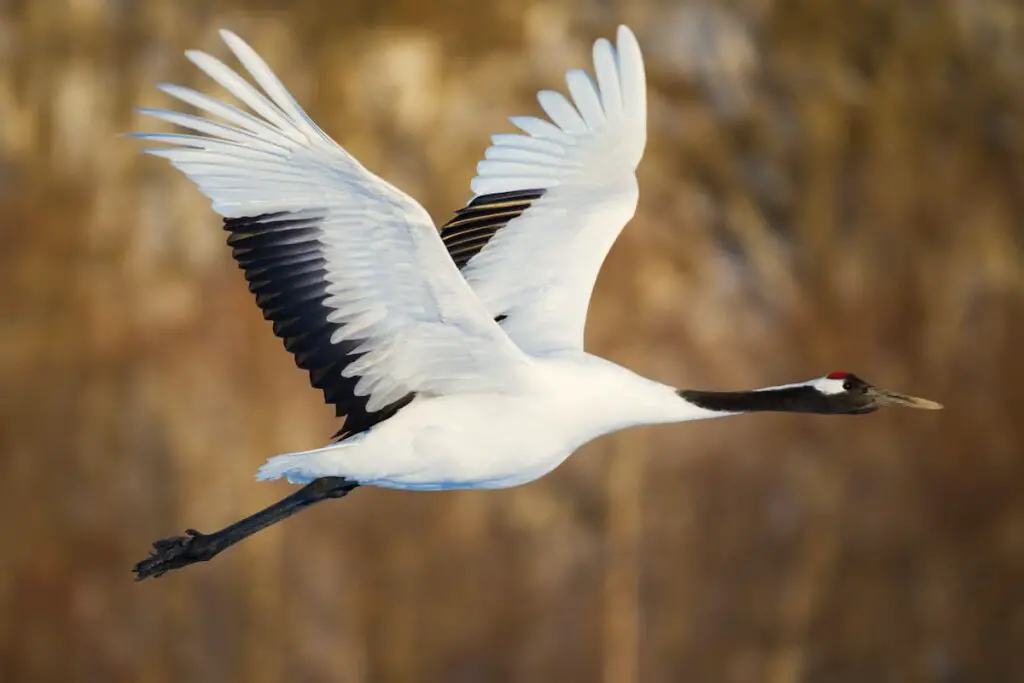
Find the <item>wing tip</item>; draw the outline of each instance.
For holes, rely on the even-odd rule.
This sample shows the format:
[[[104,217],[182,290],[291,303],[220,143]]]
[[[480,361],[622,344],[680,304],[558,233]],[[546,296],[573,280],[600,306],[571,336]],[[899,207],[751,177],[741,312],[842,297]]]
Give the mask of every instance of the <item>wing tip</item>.
[[[634,32],[624,24],[618,27],[617,34],[617,59],[620,69],[620,78],[625,86],[627,80],[645,82],[646,77],[642,49]]]
[[[627,24],[619,24],[616,31],[616,40],[620,48],[624,44],[629,44],[630,46],[639,50],[639,43],[633,30]]]
[[[508,120],[528,137],[563,151],[556,157],[552,156],[553,165],[528,153],[518,160],[513,152],[517,146],[527,147],[510,136],[492,140],[492,146],[510,148],[504,156],[485,154],[485,159],[478,164],[470,186],[475,195],[537,187],[552,188],[565,182],[567,176],[576,173],[572,162],[580,160],[572,155],[583,141],[595,134],[614,136],[616,150],[621,150],[621,164],[634,170],[642,157],[646,144],[646,78],[639,44],[632,30],[623,23],[617,30],[615,45],[608,37],[600,37],[593,44],[593,71],[576,67],[565,72],[568,93],[552,89],[540,89],[535,96],[545,116],[511,116]]]
[[[184,56],[195,65],[202,69],[200,62],[211,59],[216,59],[204,51],[197,49],[186,49],[184,52]]]
[[[173,83],[165,82],[157,82],[154,87],[158,90],[167,94],[172,94],[175,90],[176,92],[184,88]]]
[[[255,50],[243,39],[231,30],[222,28],[218,32],[222,40],[232,53],[249,69],[248,61],[252,61],[269,70],[269,68]]]

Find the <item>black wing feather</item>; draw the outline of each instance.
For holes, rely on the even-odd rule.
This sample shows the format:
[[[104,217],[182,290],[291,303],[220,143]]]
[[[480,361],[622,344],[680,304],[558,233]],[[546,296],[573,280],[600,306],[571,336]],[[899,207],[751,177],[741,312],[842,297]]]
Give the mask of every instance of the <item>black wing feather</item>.
[[[414,399],[415,393],[411,393],[376,411],[367,411],[368,397],[354,394],[361,376],[343,377],[342,370],[363,355],[354,351],[365,340],[355,339],[332,344],[331,337],[343,324],[328,321],[326,259],[319,237],[326,214],[313,210],[298,213],[280,212],[224,219],[224,228],[229,232],[228,243],[265,318],[273,323],[273,330],[294,357],[297,365],[308,372],[312,386],[322,391],[326,402],[335,406],[336,416],[345,418],[343,427],[333,436],[340,439],[364,431],[389,418]],[[476,197],[441,228],[441,237],[450,255],[461,270],[482,250],[498,231],[525,211],[544,194],[544,190],[523,190]],[[500,323],[506,316],[502,314],[495,318]]]
[[[441,238],[446,247],[451,258],[461,270],[480,252],[499,230],[507,226],[510,221],[519,216],[544,194],[545,190],[524,190],[478,196],[465,207],[457,211],[455,216],[441,228]],[[496,314],[495,320],[499,324],[507,318],[507,313]]]
[[[475,198],[465,207],[457,211],[455,216],[441,228],[441,238],[454,262],[461,269],[484,248],[497,232],[528,209],[538,199],[544,194],[545,190],[522,190],[484,195]]]
[[[344,425],[333,437],[342,438],[364,431],[392,416],[415,398],[413,392],[376,411],[367,411],[368,397],[355,395],[355,388],[361,376],[343,377],[342,370],[363,355],[353,351],[363,340],[346,340],[332,345],[331,337],[343,324],[328,321],[326,259],[319,239],[324,213],[306,211],[299,215],[288,212],[265,213],[256,216],[224,219],[224,227],[229,232],[228,243],[266,319],[272,322],[275,335],[282,339],[287,350],[294,354],[297,365],[308,372],[312,386],[323,391],[326,403],[334,405],[337,417],[345,417]]]

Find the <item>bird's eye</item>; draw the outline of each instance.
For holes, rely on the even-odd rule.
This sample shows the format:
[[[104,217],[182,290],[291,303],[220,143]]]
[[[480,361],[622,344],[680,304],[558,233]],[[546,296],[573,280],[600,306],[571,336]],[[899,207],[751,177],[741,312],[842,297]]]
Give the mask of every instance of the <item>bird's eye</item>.
[[[842,385],[844,390],[848,391],[852,390],[853,386],[853,382],[848,378],[848,379],[844,380],[843,385]]]

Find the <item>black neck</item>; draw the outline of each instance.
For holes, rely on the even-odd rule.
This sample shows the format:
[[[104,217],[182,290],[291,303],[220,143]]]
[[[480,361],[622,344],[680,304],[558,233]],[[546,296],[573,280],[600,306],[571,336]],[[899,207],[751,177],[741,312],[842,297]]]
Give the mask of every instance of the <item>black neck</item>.
[[[707,410],[732,413],[763,412],[767,411],[776,412],[810,413],[823,414],[856,414],[869,411],[850,404],[844,394],[826,395],[810,386],[798,386],[755,391],[721,392],[680,389],[677,394],[685,400]]]

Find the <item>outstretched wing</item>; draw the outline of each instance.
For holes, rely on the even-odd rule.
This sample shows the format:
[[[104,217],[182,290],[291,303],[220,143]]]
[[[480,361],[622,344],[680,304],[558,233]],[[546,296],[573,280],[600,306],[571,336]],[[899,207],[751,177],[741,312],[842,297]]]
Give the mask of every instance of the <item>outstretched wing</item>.
[[[525,357],[495,323],[447,255],[431,218],[417,202],[364,168],[316,126],[263,61],[247,44],[230,32],[221,31],[223,40],[259,86],[259,90],[217,59],[200,51],[186,53],[192,62],[249,108],[249,112],[186,88],[163,84],[162,91],[222,121],[169,110],[142,110],[148,115],[190,130],[193,134],[136,134],[141,138],[171,145],[145,152],[166,158],[196,184],[223,217],[230,247],[265,317],[273,323],[274,332],[345,421],[344,435],[362,431],[395,413],[418,393],[438,394],[507,388],[515,383]]]
[[[581,348],[588,305],[596,278],[607,253],[636,208],[638,193],[635,172],[646,144],[646,92],[643,59],[636,38],[627,27],[619,27],[616,48],[606,39],[597,40],[593,49],[595,83],[585,71],[573,70],[566,77],[571,100],[554,91],[541,91],[537,98],[550,120],[521,116],[510,120],[526,134],[495,134],[472,182],[473,200],[442,228],[442,238],[456,264],[488,310],[521,348],[533,354]]]

